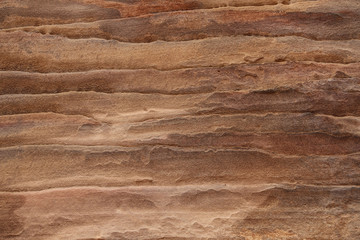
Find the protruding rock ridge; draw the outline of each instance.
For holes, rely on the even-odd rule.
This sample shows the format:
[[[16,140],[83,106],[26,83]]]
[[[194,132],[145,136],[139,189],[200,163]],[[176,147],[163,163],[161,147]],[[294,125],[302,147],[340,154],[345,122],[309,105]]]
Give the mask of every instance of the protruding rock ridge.
[[[273,10],[286,10],[291,11],[298,8],[307,11],[329,9],[329,4],[327,0],[318,1],[312,3],[306,0],[221,0],[214,1],[202,0],[179,0],[175,1],[169,0],[141,0],[137,1],[87,0],[56,0],[52,1],[36,0],[13,0],[12,2],[4,1],[0,3],[0,28],[10,28],[22,26],[34,26],[52,24],[58,24],[82,22],[89,22],[106,19],[113,19],[134,17],[148,14],[165,12],[182,11],[200,9],[207,9],[228,7],[255,8],[255,9],[262,8]],[[340,11],[348,8],[355,12],[357,4],[357,0],[348,1],[345,6],[340,6],[338,10]],[[304,8],[303,2],[307,3]],[[295,6],[290,5],[291,1]]]
[[[305,239],[328,240],[358,240],[360,235],[360,2],[356,0],[333,1],[329,0],[52,0],[0,1],[0,240],[156,240],[164,239],[213,240],[301,240]]]
[[[54,72],[70,72],[106,69],[142,69],[153,68],[163,70],[200,67],[209,67],[243,63],[268,63],[292,61],[305,62],[334,63],[346,64],[359,62],[360,56],[360,40],[351,40],[337,41],[333,40],[321,41],[316,41],[298,37],[256,37],[252,36],[230,37],[220,37],[182,42],[124,43],[95,39],[80,39],[76,40],[55,36],[51,36],[34,33],[14,32],[8,33],[0,32],[0,50],[3,56],[0,60],[0,70],[7,71]],[[36,45],[30,44],[32,41],[36,41]],[[23,48],[24,44],[28,47]]]
[[[334,13],[296,12],[261,11],[227,10],[220,9],[213,11],[194,11],[187,14],[185,20],[183,12],[157,14],[141,17],[99,21],[88,23],[84,23],[60,25],[49,25],[37,27],[28,27],[7,29],[6,32],[16,31],[20,30],[24,31],[55,35],[78,39],[83,38],[100,38],[117,40],[121,42],[150,42],[159,40],[166,41],[183,41],[213,37],[247,35],[275,37],[278,36],[299,36],[315,40],[347,40],[360,38],[360,31],[358,27],[360,23],[360,16],[346,15],[347,14],[339,15]],[[138,31],[132,31],[135,27]]]
[[[8,200],[5,206],[16,209],[16,214],[10,215],[18,224],[7,227],[12,233],[12,238],[34,239],[40,235],[47,235],[53,232],[66,236],[77,236],[72,239],[92,239],[96,232],[106,229],[111,230],[103,235],[105,239],[150,239],[163,239],[163,231],[170,231],[174,235],[183,239],[213,239],[237,239],[241,237],[250,238],[254,236],[274,238],[293,239],[301,239],[308,236],[309,221],[322,228],[313,230],[312,236],[320,239],[324,236],[329,239],[337,239],[338,234],[353,240],[351,233],[356,232],[357,220],[359,216],[357,207],[359,203],[359,189],[352,187],[328,187],[273,185],[240,186],[224,187],[209,185],[204,185],[197,187],[184,187],[179,188],[163,187],[133,188],[79,188],[55,189],[50,191],[30,192],[7,194],[1,193],[0,197]],[[264,226],[266,231],[256,228],[250,232],[254,224]],[[332,228],[325,222],[331,220],[338,227]],[[26,199],[25,203],[13,204],[20,199]],[[301,225],[301,219],[306,219],[305,228]],[[50,235],[42,239],[57,239]],[[23,220],[19,220],[19,215],[28,217]],[[223,236],[217,237],[220,229]],[[96,218],[88,218],[89,213]],[[318,211],[325,208],[327,211]],[[49,212],[54,214],[49,217]],[[132,231],[127,229],[138,229]],[[340,226],[344,222],[348,223]]]
[[[275,63],[263,64],[250,64],[230,65],[215,67],[186,68],[177,70],[163,71],[152,69],[128,70],[92,70],[84,72],[58,73],[53,73],[45,74],[24,72],[8,71],[0,71],[0,94],[34,94],[55,93],[75,91],[89,91],[109,93],[127,93],[131,92],[149,94],[155,94],[155,93],[172,95],[183,94],[208,93],[218,91],[225,91],[263,89],[270,89],[285,85],[294,85],[298,83],[337,79],[341,83],[341,79],[348,78],[360,79],[360,74],[358,70],[360,67],[360,63],[346,64],[302,63],[291,62],[282,64]],[[350,82],[355,80],[349,80],[344,82]]]

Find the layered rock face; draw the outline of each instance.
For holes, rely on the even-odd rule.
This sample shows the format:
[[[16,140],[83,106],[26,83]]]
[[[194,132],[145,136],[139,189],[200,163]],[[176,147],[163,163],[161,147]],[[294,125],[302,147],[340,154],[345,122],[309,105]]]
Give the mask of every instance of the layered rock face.
[[[360,240],[360,0],[354,0],[113,0],[6,0],[0,3],[0,240],[26,240],[221,239],[264,240],[337,239]]]

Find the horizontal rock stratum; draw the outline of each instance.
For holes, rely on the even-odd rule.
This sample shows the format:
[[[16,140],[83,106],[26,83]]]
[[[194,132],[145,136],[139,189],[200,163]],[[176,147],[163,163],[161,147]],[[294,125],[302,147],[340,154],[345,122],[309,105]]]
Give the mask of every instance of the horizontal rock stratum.
[[[0,0],[0,240],[11,240],[201,240],[360,240],[360,1],[355,0],[92,0]]]

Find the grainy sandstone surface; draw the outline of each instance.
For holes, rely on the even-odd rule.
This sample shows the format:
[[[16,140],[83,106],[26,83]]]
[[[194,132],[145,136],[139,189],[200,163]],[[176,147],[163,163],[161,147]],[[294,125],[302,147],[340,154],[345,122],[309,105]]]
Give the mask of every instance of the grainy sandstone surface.
[[[352,0],[96,0],[1,0],[0,5],[0,240],[90,240],[163,239],[310,240],[360,240],[360,0]]]

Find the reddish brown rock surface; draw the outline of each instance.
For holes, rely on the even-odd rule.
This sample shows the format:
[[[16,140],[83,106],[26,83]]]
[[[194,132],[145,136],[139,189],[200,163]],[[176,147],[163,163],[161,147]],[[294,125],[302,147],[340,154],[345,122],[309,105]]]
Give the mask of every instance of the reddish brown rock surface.
[[[330,0],[102,0],[14,0],[0,2],[0,240],[79,240],[170,239],[303,240],[360,239],[360,2],[356,0],[334,1]]]

